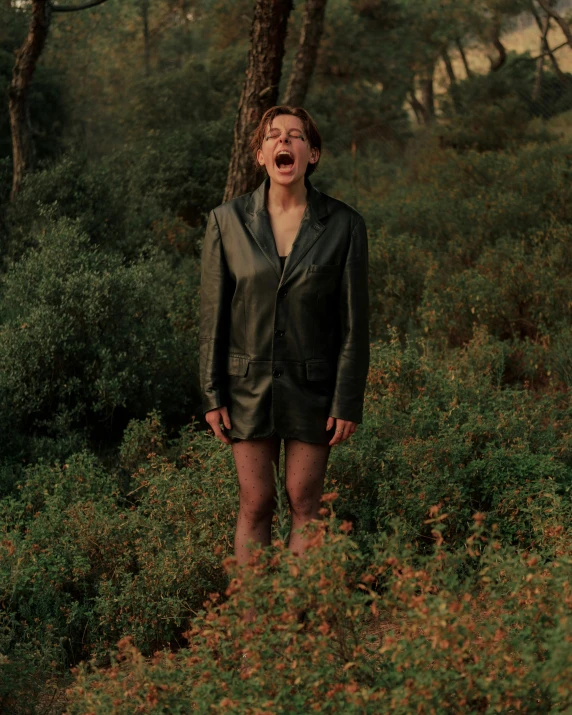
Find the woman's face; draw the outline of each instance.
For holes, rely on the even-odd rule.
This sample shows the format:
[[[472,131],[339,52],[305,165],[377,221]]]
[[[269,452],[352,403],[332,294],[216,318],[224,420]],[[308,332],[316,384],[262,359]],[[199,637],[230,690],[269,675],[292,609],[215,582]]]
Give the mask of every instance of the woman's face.
[[[277,115],[266,129],[261,149],[257,151],[257,158],[260,165],[265,166],[271,181],[285,186],[293,184],[304,178],[308,163],[317,163],[319,156],[319,150],[311,147],[302,122],[299,118],[291,115]]]

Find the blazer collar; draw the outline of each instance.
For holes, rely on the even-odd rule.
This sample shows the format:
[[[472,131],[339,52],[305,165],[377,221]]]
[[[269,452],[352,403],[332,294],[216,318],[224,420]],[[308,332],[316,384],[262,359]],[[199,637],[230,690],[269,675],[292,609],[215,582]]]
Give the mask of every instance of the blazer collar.
[[[315,188],[308,177],[304,177],[304,181],[307,192],[308,203],[311,211],[317,220],[329,214],[328,202],[325,195]],[[267,195],[270,185],[270,178],[267,176],[263,182],[251,193],[246,206],[246,211],[251,214],[256,214],[262,211],[267,211],[266,206]]]
[[[246,205],[247,218],[246,225],[254,239],[274,268],[282,283],[288,278],[297,264],[318,239],[324,231],[326,226],[319,220],[330,214],[327,197],[315,188],[306,176],[304,180],[307,191],[307,199],[308,203],[301,222],[299,231],[285,264],[283,273],[281,269],[281,264],[274,237],[266,204],[267,194],[270,184],[270,178],[266,177],[256,190],[251,193]]]

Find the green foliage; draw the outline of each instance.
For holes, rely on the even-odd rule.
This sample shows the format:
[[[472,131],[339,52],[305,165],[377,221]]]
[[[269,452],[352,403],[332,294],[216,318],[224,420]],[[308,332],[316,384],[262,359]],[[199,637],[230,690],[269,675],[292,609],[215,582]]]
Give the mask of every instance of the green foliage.
[[[402,12],[395,2],[373,3],[373,9],[359,7],[359,3],[349,3],[345,0],[328,0],[325,25],[316,66],[313,71],[313,81],[305,105],[320,126],[325,148],[336,156],[349,150],[353,141],[362,150],[378,140],[400,144],[410,135],[410,123],[404,105],[411,75],[409,52],[413,43],[411,34],[403,31],[406,24]],[[285,67],[290,68],[290,57],[295,55],[299,35],[295,35],[291,50],[286,59]],[[282,81],[285,87],[289,75],[285,71]]]
[[[429,276],[421,303],[420,316],[424,331],[433,336],[445,336],[450,344],[462,345],[472,337],[475,325],[485,325],[490,332],[502,339],[517,341],[528,339],[538,341],[558,332],[558,327],[564,332],[572,317],[572,287],[570,283],[572,264],[569,247],[572,236],[572,225],[558,225],[517,240],[513,237],[499,240],[493,248],[486,248],[474,265],[451,275],[447,285],[443,285],[442,276]]]
[[[142,416],[155,405],[173,416],[184,410],[192,397],[191,342],[172,324],[171,315],[175,277],[159,254],[127,265],[117,256],[105,253],[90,244],[89,238],[70,220],[60,218],[46,234],[37,236],[38,247],[33,249],[6,274],[3,281],[2,328],[0,335],[0,411],[4,429],[39,430],[58,437],[73,429],[108,430],[132,416]]]
[[[141,3],[106,3],[95,12],[57,18],[33,84],[31,116],[41,163],[0,218],[3,269],[0,300],[0,709],[17,714],[45,710],[45,687],[74,677],[66,713],[263,712],[565,712],[572,708],[570,653],[572,473],[570,234],[572,215],[570,146],[547,131],[542,119],[567,109],[570,95],[549,71],[533,102],[534,64],[511,54],[502,70],[459,83],[442,105],[436,128],[412,135],[406,96],[455,37],[490,38],[493,23],[523,9],[523,3],[489,0],[484,3],[329,1],[324,35],[307,104],[323,132],[325,153],[316,184],[364,212],[369,230],[372,351],[364,423],[346,444],[332,451],[326,476],[327,503],[336,499],[336,510],[308,527],[310,550],[299,560],[285,546],[289,516],[282,478],[274,474],[279,493],[271,548],[254,551],[249,568],[241,569],[231,557],[239,491],[231,452],[195,421],[199,252],[205,216],[221,199],[247,52],[252,2],[150,2],[149,73],[144,63]],[[25,33],[24,16],[0,7],[0,83],[10,75],[12,52]],[[7,198],[11,176],[6,114],[0,105],[0,195]],[[293,14],[281,89],[296,51],[303,3]],[[241,619],[251,605],[258,611],[253,627]],[[295,615],[306,608],[304,625]]]
[[[122,211],[114,195],[115,174],[110,167],[103,164],[89,166],[86,155],[68,154],[58,162],[47,166],[27,177],[22,190],[15,201],[7,208],[7,221],[9,233],[7,243],[9,254],[15,258],[20,257],[26,248],[37,244],[37,234],[53,228],[54,222],[61,218],[74,219],[94,243],[108,245],[114,241],[119,246],[122,242]]]
[[[153,244],[179,254],[199,254],[197,245],[203,234],[206,216],[209,210],[221,202],[226,180],[228,156],[232,139],[232,123],[228,118],[168,131],[151,131],[145,139],[122,153],[116,154],[112,162],[112,169],[125,179],[121,195],[127,210],[125,215],[126,235],[134,237],[147,234]]]
[[[26,469],[13,495],[0,501],[0,600],[2,604],[0,682],[5,684],[0,696],[21,697],[30,705],[28,689],[33,679],[61,672],[85,657],[99,653],[103,663],[107,651],[122,634],[130,633],[149,654],[170,640],[176,645],[189,615],[197,611],[208,593],[226,586],[214,544],[223,542],[229,550],[232,510],[237,495],[228,453],[212,451],[213,439],[189,429],[168,450],[152,451],[168,442],[154,414],[145,422],[130,425],[121,448],[124,468],[139,462],[135,455],[145,453],[145,462],[132,472],[109,471],[92,455],[80,452],[61,465],[39,464]],[[18,677],[8,684],[5,675],[18,673]]]
[[[441,104],[444,123],[435,129],[443,146],[451,146],[458,150],[474,149],[480,151],[493,151],[513,148],[532,138],[528,122],[532,116],[541,116],[547,119],[572,107],[572,75],[568,75],[569,81],[564,83],[551,71],[544,72],[540,93],[535,97],[534,88],[536,63],[532,61],[528,52],[521,55],[510,52],[505,63],[498,71],[475,75],[453,85]]]
[[[568,72],[564,73],[564,81],[553,72],[544,72],[540,90],[537,100],[532,100],[530,107],[530,111],[532,115],[541,117],[547,119],[568,111],[572,108],[572,74]]]
[[[34,245],[38,230],[49,230],[54,220],[63,217],[77,220],[93,242],[132,258],[149,245],[160,247],[173,254],[198,254],[197,243],[203,231],[205,217],[209,210],[220,202],[226,177],[226,154],[231,133],[228,120],[199,124],[191,130],[170,130],[150,132],[145,138],[101,160],[92,160],[83,152],[70,153],[57,162],[27,177],[22,191],[7,211],[8,234],[5,245],[11,257],[19,257],[26,246]]]
[[[456,543],[467,537],[467,530],[473,511],[487,512],[498,525],[498,535],[503,542],[526,548],[542,548],[552,519],[562,524],[570,513],[572,481],[572,454],[569,436],[572,416],[566,395],[557,381],[545,385],[542,395],[520,387],[506,387],[503,383],[509,346],[491,337],[483,327],[464,349],[442,355],[432,351],[426,341],[400,348],[396,334],[388,345],[382,345],[375,351],[369,378],[369,401],[372,406],[372,431],[376,438],[377,498],[371,500],[378,530],[387,528],[396,513],[403,519],[402,536],[421,547],[432,540],[423,517],[431,505],[440,504],[448,514],[446,538]]]
[[[147,713],[220,712],[335,713],[440,712],[520,709],[532,713],[566,710],[572,703],[572,662],[565,644],[571,633],[569,613],[571,559],[569,533],[563,550],[554,542],[552,563],[546,565],[536,554],[518,555],[501,546],[492,529],[483,527],[484,515],[476,513],[466,543],[450,549],[440,533],[447,516],[436,508],[429,511],[436,542],[431,552],[422,558],[400,540],[401,519],[393,520],[393,533],[378,537],[373,555],[367,560],[347,534],[351,527],[333,515],[307,529],[311,542],[303,560],[293,557],[280,540],[271,548],[254,552],[248,567],[237,567],[232,558],[224,563],[232,579],[221,604],[221,593],[214,592],[185,634],[190,644],[174,653],[161,651],[146,659],[129,637],[119,640],[110,667],[98,668],[94,662],[80,665],[70,699],[69,713],[129,713],[136,707]],[[256,608],[256,619],[251,625],[242,618],[250,606]],[[300,625],[295,613],[305,607],[307,621]]]
[[[360,207],[368,221],[371,259],[370,280],[372,334],[388,340],[390,326],[398,329],[401,336],[422,334],[459,347],[472,337],[475,326],[482,324],[501,339],[546,338],[548,333],[563,334],[570,318],[569,295],[570,262],[566,248],[569,242],[572,200],[569,159],[565,144],[529,145],[514,153],[468,151],[461,155],[439,148],[427,137],[412,146],[408,167],[383,181],[384,200],[373,199],[362,193]],[[349,195],[354,189],[344,185]]]

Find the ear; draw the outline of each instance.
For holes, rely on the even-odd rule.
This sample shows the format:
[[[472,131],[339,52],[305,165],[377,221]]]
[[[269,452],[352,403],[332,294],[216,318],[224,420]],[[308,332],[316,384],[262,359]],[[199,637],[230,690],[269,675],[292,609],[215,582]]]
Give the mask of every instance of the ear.
[[[257,160],[258,162],[262,167],[265,163],[264,158],[262,150],[258,149],[260,150],[257,150]]]
[[[311,150],[311,154],[308,162],[313,164],[317,162],[320,156],[320,150],[316,148],[312,148]]]

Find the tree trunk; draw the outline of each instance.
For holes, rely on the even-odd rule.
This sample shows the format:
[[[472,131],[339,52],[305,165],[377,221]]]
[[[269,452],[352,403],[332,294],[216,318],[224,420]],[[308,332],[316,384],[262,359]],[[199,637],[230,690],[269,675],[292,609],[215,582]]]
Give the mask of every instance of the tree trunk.
[[[48,34],[53,12],[73,12],[90,8],[104,3],[108,0],[90,0],[80,5],[57,6],[51,4],[50,0],[31,0],[31,20],[28,33],[22,45],[15,53],[16,58],[8,91],[8,104],[11,129],[13,164],[13,179],[10,200],[13,201],[21,189],[22,183],[27,172],[33,168],[35,157],[28,103],[29,92],[37,62],[43,50]]]
[[[301,33],[297,52],[289,79],[283,102],[285,104],[296,106],[302,106],[306,98],[317,58],[319,46],[323,30],[326,5],[327,0],[306,0]]]
[[[8,100],[12,140],[13,168],[13,179],[10,199],[12,202],[20,191],[25,174],[34,166],[35,154],[29,112],[28,97],[32,79],[36,65],[45,44],[51,19],[51,8],[49,0],[32,0],[32,17],[29,30],[23,44],[16,52],[16,58],[11,81],[8,91]]]
[[[446,48],[444,48],[441,53],[445,66],[450,84],[450,86],[456,84],[457,79],[454,70],[450,57]]]
[[[545,13],[554,19],[560,27],[567,41],[572,49],[572,31],[568,24],[560,14],[553,8],[549,4],[548,0],[536,0]]]
[[[473,77],[473,73],[470,67],[460,38],[456,38],[455,42],[460,54],[463,63],[467,78]]]
[[[452,99],[454,108],[457,114],[461,113],[462,109],[458,93],[457,79],[454,70],[447,48],[444,48],[441,53],[442,58],[444,62],[449,81],[449,93]]]
[[[545,43],[545,51],[548,55],[552,65],[555,73],[563,84],[567,84],[570,80],[568,75],[562,71],[557,61],[556,57],[554,53],[550,48],[547,41]]]
[[[410,102],[411,106],[415,114],[418,124],[425,123],[424,114],[425,114],[423,106],[416,96],[414,88],[409,91]]]
[[[256,0],[250,38],[250,46],[245,81],[240,100],[234,128],[233,145],[223,202],[256,188],[261,174],[254,166],[249,148],[249,141],[253,132],[265,111],[276,105],[278,98],[278,90],[284,53],[288,19],[292,9],[293,0]]]
[[[498,52],[498,57],[493,60],[489,55],[490,67],[490,71],[495,72],[499,70],[505,63],[507,54],[506,49],[500,39],[500,19],[498,19],[493,28],[492,33],[492,43]]]
[[[150,48],[149,25],[149,0],[141,0],[141,4],[140,8],[143,25],[144,73],[146,77],[149,77],[151,73],[150,66]]]
[[[105,3],[108,0],[88,0],[88,1],[79,5],[63,5],[65,6],[52,5],[51,8],[53,12],[74,12],[79,11],[97,6]]]
[[[532,95],[533,100],[538,100],[542,89],[542,82],[544,71],[544,64],[545,58],[544,54],[547,44],[547,39],[546,39],[549,27],[549,22],[550,20],[549,16],[545,16],[543,24],[537,16],[537,19],[540,23],[539,28],[541,32],[540,47],[540,54],[537,60],[537,68]]]
[[[428,125],[434,122],[435,118],[435,108],[434,95],[433,76],[422,79],[420,82],[422,98],[421,103],[423,107],[423,116],[425,124]]]

